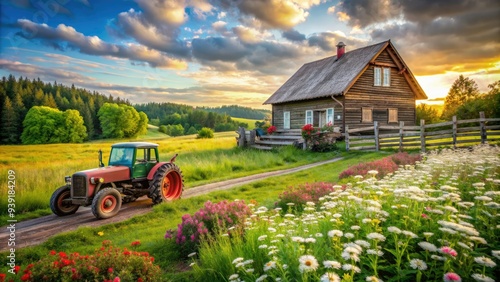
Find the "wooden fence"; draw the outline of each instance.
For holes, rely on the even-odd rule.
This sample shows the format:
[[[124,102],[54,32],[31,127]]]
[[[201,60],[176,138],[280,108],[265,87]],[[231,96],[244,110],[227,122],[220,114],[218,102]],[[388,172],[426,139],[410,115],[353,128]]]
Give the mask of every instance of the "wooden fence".
[[[380,125],[375,121],[373,126],[351,129],[346,126],[344,136],[345,138],[346,150],[373,150],[378,151],[384,148],[398,148],[401,152],[405,149],[419,149],[422,153],[431,148],[450,146],[454,148],[469,146],[481,143],[492,143],[500,141],[500,118],[485,118],[484,112],[480,112],[480,119],[458,120],[453,116],[452,121],[434,124],[425,125],[425,121],[421,119],[420,126],[405,126],[403,121],[398,125],[392,126]]]

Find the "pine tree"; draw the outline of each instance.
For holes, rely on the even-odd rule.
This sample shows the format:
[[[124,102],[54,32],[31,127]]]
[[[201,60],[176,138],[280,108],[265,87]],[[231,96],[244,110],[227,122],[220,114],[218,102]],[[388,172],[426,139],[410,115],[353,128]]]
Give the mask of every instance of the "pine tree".
[[[17,118],[18,120],[17,114],[12,105],[10,98],[6,97],[2,110],[1,122],[3,126],[0,135],[0,140],[2,144],[17,144],[19,141],[18,129]]]

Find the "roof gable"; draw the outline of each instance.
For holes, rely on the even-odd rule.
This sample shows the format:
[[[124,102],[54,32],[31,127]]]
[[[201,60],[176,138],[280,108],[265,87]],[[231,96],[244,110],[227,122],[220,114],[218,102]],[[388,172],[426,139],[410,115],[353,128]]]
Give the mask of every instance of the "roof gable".
[[[274,104],[333,96],[343,95],[354,83],[357,79],[373,60],[384,50],[390,45],[393,52],[400,64],[408,71],[409,75],[404,75],[411,87],[416,94],[417,99],[426,99],[427,97],[392,45],[390,41],[385,41],[380,43],[361,48],[347,52],[337,61],[337,56],[329,57],[316,61],[305,64],[291,77],[272,95],[263,104]]]

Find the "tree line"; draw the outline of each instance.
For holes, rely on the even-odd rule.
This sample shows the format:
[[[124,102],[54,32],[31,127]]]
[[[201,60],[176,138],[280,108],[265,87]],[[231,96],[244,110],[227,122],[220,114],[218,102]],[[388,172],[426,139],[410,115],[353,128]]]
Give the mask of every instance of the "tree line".
[[[485,93],[480,93],[477,83],[472,79],[460,75],[453,83],[445,99],[443,109],[441,113],[434,107],[424,104],[418,105],[416,109],[417,119],[418,124],[422,118],[426,124],[438,123],[451,120],[454,115],[460,120],[471,119],[475,119],[479,117],[479,112],[484,112],[486,118],[500,118],[500,80],[488,85],[488,91]]]
[[[271,115],[271,111],[263,109],[255,109],[248,107],[244,107],[236,105],[224,105],[219,107],[198,107],[198,108],[209,112],[213,112],[221,114],[225,114],[234,117],[250,119],[254,119],[263,120],[269,118]]]
[[[2,105],[0,109],[0,144],[31,144],[81,142],[92,139],[130,137],[144,133],[147,128],[147,115],[139,113],[130,105],[129,101],[104,95],[94,91],[78,88],[73,85],[69,87],[58,83],[46,83],[38,79],[31,79],[20,77],[16,79],[12,74],[7,77],[3,77],[0,82],[0,101]],[[115,108],[114,115],[109,113]],[[119,114],[122,118],[116,118]]]
[[[149,102],[151,103],[133,105],[136,110],[145,112],[150,119],[150,123],[159,126],[159,130],[171,136],[177,136],[194,134],[203,128],[208,128],[212,129],[216,132],[231,131],[236,130],[239,126],[248,127],[247,123],[240,123],[234,120],[227,114],[221,114],[213,112],[208,112],[203,108],[196,108],[191,106],[171,103],[165,103]]]

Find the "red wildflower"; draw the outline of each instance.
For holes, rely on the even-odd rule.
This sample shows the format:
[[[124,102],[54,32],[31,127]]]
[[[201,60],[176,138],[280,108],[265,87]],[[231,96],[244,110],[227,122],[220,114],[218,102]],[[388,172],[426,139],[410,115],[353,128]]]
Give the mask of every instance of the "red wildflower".
[[[6,274],[2,273],[0,273],[0,282],[4,282],[6,277]],[[141,281],[143,280],[140,278],[138,278],[142,280]]]
[[[115,277],[113,281],[114,282],[119,282],[122,280],[118,277]]]
[[[108,273],[113,273],[113,268],[108,268]]]
[[[131,244],[131,246],[139,246],[141,244],[139,240],[135,241],[134,240]]]
[[[71,264],[71,261],[67,259],[64,259],[60,262],[62,262],[63,266],[67,266]]]
[[[22,281],[28,281],[30,279],[30,275],[31,274],[28,273],[24,274],[21,278]]]
[[[143,280],[140,276],[137,280],[137,282],[143,282]]]
[[[62,258],[66,258],[67,256],[68,255],[64,252],[59,252],[59,256]]]
[[[125,255],[131,255],[131,252],[127,250],[126,250],[122,253]]]
[[[50,255],[55,255],[58,253],[54,250],[51,250],[50,253]]]
[[[422,213],[421,217],[425,219],[428,219],[429,218],[426,214]]]
[[[14,272],[17,274],[20,270],[21,269],[20,266],[16,265],[14,268]]]

